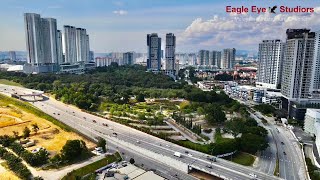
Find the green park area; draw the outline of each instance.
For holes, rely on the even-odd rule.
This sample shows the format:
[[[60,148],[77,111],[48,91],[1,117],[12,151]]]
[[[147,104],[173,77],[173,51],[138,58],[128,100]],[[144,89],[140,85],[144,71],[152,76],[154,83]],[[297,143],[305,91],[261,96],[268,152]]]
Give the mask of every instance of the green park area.
[[[254,154],[259,151],[264,150],[267,146],[267,132],[263,127],[259,126],[255,120],[250,117],[246,107],[241,105],[236,101],[228,97],[223,91],[216,89],[206,92],[182,80],[175,81],[166,75],[148,72],[145,67],[139,65],[127,66],[119,66],[116,64],[109,65],[111,66],[98,68],[80,75],[70,74],[32,74],[28,75],[16,73],[4,72],[0,72],[0,79],[6,79],[21,84],[25,87],[44,91],[53,95],[56,99],[68,104],[72,104],[88,112],[102,116],[180,145],[214,155],[222,154],[236,151]],[[200,142],[206,142],[206,144],[193,143],[187,140],[181,140],[173,138],[180,135],[175,131],[168,128],[167,121],[172,120],[198,136]],[[204,137],[203,130],[214,133],[209,137]],[[193,71],[191,67],[191,77],[193,77]],[[230,135],[227,137],[222,137],[226,134]],[[212,141],[208,141],[211,137]]]

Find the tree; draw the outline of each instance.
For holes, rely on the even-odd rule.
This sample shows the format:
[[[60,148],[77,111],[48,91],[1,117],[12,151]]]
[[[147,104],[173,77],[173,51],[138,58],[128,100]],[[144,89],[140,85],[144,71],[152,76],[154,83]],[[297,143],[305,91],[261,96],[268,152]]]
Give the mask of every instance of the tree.
[[[215,80],[224,81],[232,81],[233,80],[233,76],[225,73],[221,74],[217,74],[214,78]]]
[[[130,158],[129,162],[132,164],[136,163],[134,162],[136,161],[132,158]]]
[[[30,136],[30,132],[31,132],[29,128],[27,127],[25,127],[23,131],[23,137],[26,138]]]
[[[38,125],[37,124],[37,123],[33,124],[32,123],[32,128],[35,133],[36,135],[39,129]]]
[[[145,101],[145,97],[144,94],[140,93],[136,96],[136,100],[139,102],[144,102]]]
[[[106,140],[100,137],[99,136],[97,146],[102,148],[105,153],[106,151]]]
[[[84,141],[80,140],[68,140],[64,146],[63,147],[61,151],[61,156],[63,160],[71,161],[77,158],[78,157],[83,153],[87,152],[87,148]]]
[[[265,150],[268,146],[268,144],[266,138],[259,136],[255,134],[247,133],[249,134],[243,134],[241,138],[240,143],[241,150],[246,152],[254,154],[255,153],[258,151],[260,151]]]
[[[8,147],[13,141],[13,140],[10,136],[6,135],[2,135],[4,136],[0,136],[0,145],[1,143],[4,147]]]
[[[13,131],[13,135],[15,139],[19,139],[20,137],[19,136],[19,132],[15,131]]]
[[[235,118],[231,120],[226,122],[225,124],[225,128],[226,132],[231,133],[235,139],[243,130],[244,128],[244,123],[242,119],[238,118]]]
[[[211,125],[213,125],[215,124],[224,122],[226,119],[225,113],[222,111],[221,107],[215,104],[210,104],[206,107],[205,108],[205,118],[207,122]]]
[[[275,109],[272,105],[266,104],[258,104],[260,105],[255,105],[254,108],[259,111],[262,112],[262,113],[267,115],[268,114],[272,114],[275,110]]]

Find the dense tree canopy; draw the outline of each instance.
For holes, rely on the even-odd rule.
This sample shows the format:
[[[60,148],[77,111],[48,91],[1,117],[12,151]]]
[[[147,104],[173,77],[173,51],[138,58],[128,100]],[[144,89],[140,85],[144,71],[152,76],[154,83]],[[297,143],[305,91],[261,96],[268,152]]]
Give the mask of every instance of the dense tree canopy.
[[[63,147],[61,151],[61,156],[63,160],[71,161],[79,157],[82,153],[87,152],[87,148],[85,142],[81,140],[68,140],[64,146]]]
[[[219,123],[223,123],[226,119],[226,115],[225,114],[222,110],[221,107],[215,104],[209,104],[209,105],[205,107],[205,119],[207,120],[208,124],[214,125]]]

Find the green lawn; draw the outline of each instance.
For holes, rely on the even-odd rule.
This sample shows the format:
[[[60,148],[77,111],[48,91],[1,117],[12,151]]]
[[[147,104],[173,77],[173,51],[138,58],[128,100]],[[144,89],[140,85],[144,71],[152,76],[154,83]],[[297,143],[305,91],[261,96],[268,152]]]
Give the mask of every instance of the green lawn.
[[[91,174],[95,172],[95,170],[96,170],[113,162],[121,160],[121,158],[119,154],[117,152],[115,155],[111,155],[104,158],[100,160],[83,167],[78,169],[74,170],[66,175],[66,176],[61,179],[63,180],[75,180],[88,174]],[[95,177],[94,175],[90,175],[89,178],[90,179]]]
[[[17,86],[22,87],[22,85],[18,83],[8,80],[4,79],[0,79],[0,84],[10,85],[13,86]]]
[[[231,157],[232,156],[230,156],[224,159],[231,160],[233,162],[246,166],[252,166],[253,162],[254,164],[255,158],[253,155],[247,153],[241,152],[239,152],[237,153]]]

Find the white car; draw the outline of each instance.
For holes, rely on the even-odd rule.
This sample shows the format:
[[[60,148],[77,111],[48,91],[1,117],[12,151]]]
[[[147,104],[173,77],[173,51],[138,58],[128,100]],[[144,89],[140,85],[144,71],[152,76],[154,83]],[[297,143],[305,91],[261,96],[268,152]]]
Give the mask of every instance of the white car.
[[[188,153],[188,156],[190,157],[194,156],[192,154]]]
[[[257,177],[257,175],[253,173],[251,173],[248,175],[252,177],[252,179],[256,179]]]

